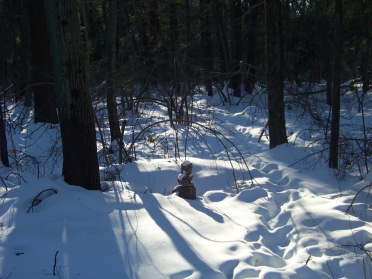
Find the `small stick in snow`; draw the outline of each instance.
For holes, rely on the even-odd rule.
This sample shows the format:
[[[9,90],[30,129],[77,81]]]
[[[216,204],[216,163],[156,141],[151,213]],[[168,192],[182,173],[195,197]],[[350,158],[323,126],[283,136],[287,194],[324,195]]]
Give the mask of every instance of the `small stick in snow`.
[[[57,263],[57,256],[59,251],[57,250],[54,257],[53,273],[54,276],[57,275],[56,267]]]

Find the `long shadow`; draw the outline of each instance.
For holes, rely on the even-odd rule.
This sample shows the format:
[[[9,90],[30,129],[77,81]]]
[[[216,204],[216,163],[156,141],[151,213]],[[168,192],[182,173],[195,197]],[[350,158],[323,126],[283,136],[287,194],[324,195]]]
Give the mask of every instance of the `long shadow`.
[[[207,207],[197,198],[196,200],[186,200],[189,204],[190,206],[196,210],[205,214],[214,220],[219,223],[223,223],[224,221],[223,216],[220,214],[219,214]]]
[[[0,262],[0,278],[28,278],[33,279],[48,276],[55,276],[61,278],[105,278],[109,277],[114,278],[132,279],[131,273],[127,269],[128,265],[118,241],[109,214],[113,209],[104,199],[104,193],[82,190],[81,188],[64,184],[55,187],[58,193],[45,199],[35,207],[33,212],[27,213],[30,202],[44,187],[37,184],[21,185],[21,187],[27,187],[16,201],[11,203],[1,217],[1,225],[0,252],[2,260]],[[14,194],[11,189],[8,194],[9,198],[13,198]],[[47,181],[50,186],[51,181]]]
[[[194,267],[195,271],[199,272],[201,278],[225,278],[225,275],[221,272],[212,268],[205,262],[201,259],[197,253],[183,237],[174,227],[161,210],[161,206],[157,199],[151,194],[142,195],[142,199],[144,200],[144,206],[147,211],[152,218],[163,231],[168,234],[169,237],[172,241],[173,245],[177,250],[190,265]],[[202,249],[204,248],[200,247]]]
[[[123,261],[125,262],[126,272],[129,279],[142,278],[147,278],[149,273],[151,273],[151,277],[156,278],[166,278],[162,271],[157,268],[153,263],[151,258],[146,248],[143,244],[140,237],[137,234],[139,226],[139,221],[137,217],[137,210],[143,209],[143,205],[137,202],[138,195],[134,192],[130,193],[130,201],[123,201],[123,193],[119,191],[117,187],[114,187],[114,196],[115,202],[110,202],[118,212],[115,216],[118,218],[116,227],[120,229],[120,232],[116,232],[118,244],[122,252]],[[146,272],[142,267],[146,265]]]

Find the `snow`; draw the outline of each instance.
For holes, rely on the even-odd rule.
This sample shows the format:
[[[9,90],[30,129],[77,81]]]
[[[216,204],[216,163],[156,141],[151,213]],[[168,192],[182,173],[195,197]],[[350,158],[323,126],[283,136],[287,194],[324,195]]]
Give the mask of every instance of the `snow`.
[[[183,166],[187,166],[191,164],[192,163],[188,160],[184,160],[181,165]]]
[[[289,144],[269,150],[266,135],[257,142],[266,121],[260,108],[247,101],[235,106],[217,104],[218,97],[209,101],[203,94],[195,100],[195,112],[202,124],[210,123],[225,136],[216,141],[216,136],[196,127],[186,135],[187,127],[179,127],[178,137],[183,145],[187,141],[187,153],[181,152],[180,158],[174,158],[174,150],[166,151],[165,138],[171,142],[173,132],[169,126],[156,127],[157,142],[149,142],[145,138],[137,143],[137,160],[129,164],[100,167],[103,173],[114,173],[115,181],[103,181],[105,192],[91,191],[66,184],[61,176],[60,161],[45,161],[41,170],[32,165],[23,164],[22,179],[1,166],[2,178],[8,172],[7,190],[1,186],[0,227],[0,278],[20,279],[61,278],[65,279],[124,278],[275,278],[371,278],[372,223],[371,198],[367,191],[361,192],[350,210],[348,209],[358,191],[372,182],[371,173],[362,180],[349,173],[340,180],[321,157],[318,161],[304,160],[311,152],[304,141],[299,140],[304,124],[293,112],[287,114],[288,127],[294,132]],[[23,132],[13,136],[13,141],[28,150],[28,154],[42,161],[53,143],[51,139],[58,129],[29,123]],[[193,179],[197,192],[197,200],[185,200],[171,193],[178,180],[181,164],[193,164]],[[149,108],[158,119],[162,117],[162,107]],[[38,203],[28,211],[33,201],[43,190]],[[230,163],[228,154],[237,159]],[[231,153],[221,146],[221,140]]]

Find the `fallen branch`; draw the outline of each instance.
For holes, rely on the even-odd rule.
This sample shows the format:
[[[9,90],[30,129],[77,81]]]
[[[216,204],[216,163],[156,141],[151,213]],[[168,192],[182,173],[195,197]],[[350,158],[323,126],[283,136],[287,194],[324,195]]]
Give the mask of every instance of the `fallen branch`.
[[[269,123],[267,122],[269,121],[267,121],[263,129],[262,130],[260,135],[258,139],[258,142],[260,142],[263,135],[266,134],[266,128],[267,128]],[[267,139],[267,134],[266,137]]]
[[[53,273],[54,277],[55,276],[58,274],[56,269],[57,263],[57,256],[59,251],[57,250],[54,257]]]
[[[57,190],[51,188],[42,191],[37,194],[33,200],[27,212],[28,214],[31,211],[33,211],[33,207],[39,205],[45,198],[55,194],[57,193]]]

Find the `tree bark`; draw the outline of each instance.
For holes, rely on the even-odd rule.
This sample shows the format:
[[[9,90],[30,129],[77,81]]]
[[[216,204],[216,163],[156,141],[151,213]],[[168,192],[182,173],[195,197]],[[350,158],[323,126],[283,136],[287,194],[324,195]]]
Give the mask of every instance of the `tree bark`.
[[[335,19],[334,42],[334,49],[333,70],[332,103],[332,111],[331,134],[330,146],[329,163],[329,167],[331,168],[338,169],[339,140],[340,118],[340,95],[341,73],[342,47],[343,17],[342,0],[335,0]]]
[[[0,154],[1,160],[3,164],[6,167],[10,167],[8,155],[7,140],[6,134],[5,123],[4,114],[2,108],[2,104],[0,101]]]
[[[230,63],[229,62],[229,53],[227,41],[226,22],[224,19],[224,3],[219,1],[212,1],[212,10],[214,20],[213,23],[215,27],[217,52],[219,59],[218,64],[219,62],[219,68],[220,72],[224,74],[228,71]]]
[[[179,30],[178,11],[178,3],[171,1],[169,4],[169,9],[170,13],[169,17],[171,45],[172,47],[173,69],[174,75],[172,83],[173,85],[173,96],[177,96],[181,95],[181,78],[180,69],[181,71],[180,64],[181,60],[180,45],[180,34]]]
[[[278,145],[289,142],[287,140],[285,122],[284,100],[283,87],[282,64],[283,51],[282,46],[281,15],[281,5],[280,0],[265,0],[265,28],[266,26],[265,39],[266,65],[266,75],[268,98],[269,122],[268,120],[270,143],[270,148],[274,148]]]
[[[179,35],[178,16],[178,3],[171,1],[169,4],[169,9],[170,13],[169,18],[170,28],[170,32],[171,44],[173,53],[177,53],[179,50],[179,41],[180,33]]]
[[[31,66],[29,26],[27,7],[23,1],[19,0],[15,0],[11,1],[2,1],[1,7],[5,16],[4,26],[7,30],[8,38],[1,37],[1,44],[7,44],[6,40],[10,39],[8,47],[10,47],[9,57],[7,57],[9,60],[5,62],[8,71],[11,77],[11,81],[14,85],[14,93],[15,101],[18,102],[25,94],[29,89],[28,87],[31,80]]]
[[[211,0],[200,0],[201,25],[201,49],[203,62],[205,69],[205,81],[204,81],[206,89],[208,96],[213,96],[213,92],[212,83],[211,73],[213,66],[213,56],[212,45],[211,22]]]
[[[9,77],[8,74],[8,58],[10,54],[10,44],[11,46],[10,40],[9,31],[6,27],[7,15],[4,7],[0,6],[0,38],[2,38],[2,43],[0,43],[0,90],[1,92],[5,89],[8,84]],[[0,158],[4,166],[8,167],[10,166],[9,162],[8,153],[7,141],[5,121],[5,115],[3,112],[3,105],[0,99]],[[5,97],[2,94],[1,98]]]
[[[319,6],[318,10],[321,15],[319,27],[320,27],[319,34],[320,32],[320,43],[321,49],[320,47],[322,61],[324,66],[324,77],[326,81],[326,90],[327,94],[326,103],[330,106],[332,106],[332,69],[331,52],[330,29],[330,21],[328,16],[329,6],[329,1],[320,1],[315,4]]]
[[[230,82],[232,88],[234,92],[233,95],[236,97],[241,97],[241,64],[240,62],[242,58],[241,55],[242,33],[242,15],[241,0],[233,0],[231,10],[232,8],[232,29],[231,50],[232,64]]]
[[[107,104],[109,123],[110,129],[111,141],[117,140],[120,141],[121,135],[119,122],[118,118],[115,87],[116,85],[116,42],[117,20],[117,0],[109,0],[109,10],[107,28],[107,64],[108,68],[107,81]]]
[[[31,37],[29,20],[28,11],[27,7],[23,7],[23,13],[21,21],[21,38],[22,44],[21,51],[22,63],[24,68],[23,73],[23,80],[21,96],[25,95],[24,96],[24,105],[27,107],[31,107],[33,98],[32,93],[31,85],[32,79],[32,58]]]
[[[55,77],[59,110],[63,155],[63,173],[65,182],[70,184],[82,186],[87,189],[96,190],[100,189],[100,185],[96,141],[96,134],[95,130],[93,109],[91,103],[91,99],[87,88],[86,73],[86,62],[80,30],[80,26],[77,12],[78,8],[76,0],[44,0],[46,11],[49,37],[51,42],[52,56],[55,69]]]
[[[247,47],[246,60],[248,67],[247,76],[245,80],[245,89],[248,93],[252,93],[256,80],[256,76],[255,78],[256,73],[257,61],[258,61],[257,56],[258,55],[257,51],[258,21],[259,5],[258,0],[250,0],[249,3],[249,11],[247,15],[246,25],[247,32],[246,37],[247,35]]]
[[[362,56],[361,67],[361,74],[363,86],[362,87],[363,95],[366,95],[370,87],[370,78],[371,72],[370,74],[371,64],[371,51],[372,21],[372,9],[371,0],[370,2],[366,1],[363,1],[362,5],[363,15],[363,21],[366,27],[363,36],[364,34],[365,43],[363,52]]]
[[[10,56],[11,42],[10,36],[9,33],[9,28],[7,28],[7,20],[8,20],[6,11],[5,7],[0,6],[0,38],[2,38],[2,42],[0,45],[0,88],[7,86],[8,82],[6,81],[10,79],[8,71],[8,57]]]
[[[159,17],[158,2],[157,0],[151,0],[149,4],[150,4],[150,8],[149,23],[147,27],[149,35],[149,46],[151,46],[149,59],[148,65],[149,69],[148,70],[148,74],[150,77],[150,83],[155,86],[159,81],[159,70],[157,66],[159,56],[160,52],[159,51],[160,46],[159,44],[161,36],[162,38],[161,31],[161,25]]]

